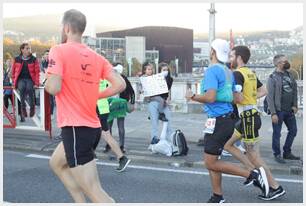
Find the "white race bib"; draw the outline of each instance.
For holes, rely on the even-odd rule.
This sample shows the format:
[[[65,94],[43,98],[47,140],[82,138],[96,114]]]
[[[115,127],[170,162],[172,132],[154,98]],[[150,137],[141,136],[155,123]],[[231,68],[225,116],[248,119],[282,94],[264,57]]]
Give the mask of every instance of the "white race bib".
[[[208,118],[205,124],[205,127],[203,132],[209,134],[213,134],[214,132],[216,120],[216,118]]]

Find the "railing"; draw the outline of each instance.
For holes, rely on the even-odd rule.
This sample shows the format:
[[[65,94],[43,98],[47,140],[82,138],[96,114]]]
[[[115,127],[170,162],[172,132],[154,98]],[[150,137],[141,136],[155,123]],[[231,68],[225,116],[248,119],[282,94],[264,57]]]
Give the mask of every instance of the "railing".
[[[182,105],[181,108],[184,108],[179,112],[189,112],[188,107],[183,105],[192,104],[197,104],[199,103],[191,102],[187,102],[185,98],[185,94],[187,89],[190,88],[195,93],[200,93],[200,89],[201,85],[202,77],[188,77],[184,78],[174,78],[174,81],[171,90],[170,94],[171,104],[174,105],[178,105],[178,104]],[[139,78],[135,77],[129,78],[129,79],[135,92],[135,98],[137,103],[141,106],[143,103],[143,96],[140,92],[141,87],[140,84]],[[298,106],[300,110],[301,111],[302,111],[303,105],[303,83],[302,79],[297,81],[298,101]],[[264,98],[258,100],[258,105],[261,109],[263,106],[263,102]],[[261,82],[265,85],[266,81],[265,80]],[[178,111],[180,110],[176,110],[174,111]]]
[[[4,86],[4,89],[10,90],[14,91],[12,93],[13,99],[12,110],[12,114],[3,106],[4,110],[3,110],[5,116],[11,124],[10,125],[6,124],[3,124],[4,128],[10,128],[23,129],[32,130],[49,131],[50,136],[51,138],[51,119],[50,112],[46,113],[46,109],[50,111],[49,97],[48,93],[46,99],[44,87],[39,87],[35,90],[39,90],[40,104],[39,113],[36,112],[32,118],[34,125],[25,125],[21,123],[18,117],[18,108],[19,106],[17,102],[21,100],[19,92],[11,86]],[[29,102],[25,101],[27,109],[31,108],[30,107]]]

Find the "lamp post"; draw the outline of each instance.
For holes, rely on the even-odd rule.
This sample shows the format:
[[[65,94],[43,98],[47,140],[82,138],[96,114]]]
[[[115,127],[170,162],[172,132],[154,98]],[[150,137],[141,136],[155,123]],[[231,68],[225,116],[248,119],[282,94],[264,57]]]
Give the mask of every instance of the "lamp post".
[[[155,61],[155,66],[156,64],[155,69],[155,74],[158,73],[158,66],[159,58],[156,58]]]
[[[133,59],[129,58],[127,60],[129,67],[129,77],[131,77],[131,73],[132,67],[131,69],[132,64],[132,60]]]
[[[209,51],[208,51],[210,54],[211,44],[212,42],[215,38],[215,16],[216,12],[214,3],[211,3],[210,8],[208,11],[209,11],[209,49],[208,47]]]
[[[178,75],[178,60],[179,62],[178,58],[175,59],[176,71],[176,75]]]

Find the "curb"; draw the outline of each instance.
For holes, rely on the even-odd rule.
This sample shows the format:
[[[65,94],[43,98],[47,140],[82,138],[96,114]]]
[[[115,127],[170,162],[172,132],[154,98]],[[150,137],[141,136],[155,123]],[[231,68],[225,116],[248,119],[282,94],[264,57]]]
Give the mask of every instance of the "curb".
[[[132,161],[134,163],[159,164],[159,165],[170,166],[177,168],[205,168],[205,163],[202,161],[189,161],[181,159],[172,159],[170,156],[169,159],[161,159],[154,157],[146,157],[138,155],[129,154],[128,156]],[[290,166],[288,167],[270,167],[270,169],[273,174],[286,175],[295,175],[302,176],[303,174],[303,166]],[[47,148],[42,151],[41,148],[34,147],[22,145],[16,146],[18,145],[3,145],[3,149],[6,149],[22,151],[31,151],[35,152],[51,154],[54,150],[53,148]],[[103,154],[105,153],[100,152],[96,152],[97,157],[102,160],[111,161],[115,161],[117,162],[115,155]],[[232,163],[237,165],[238,166],[241,164],[237,163],[232,162]]]

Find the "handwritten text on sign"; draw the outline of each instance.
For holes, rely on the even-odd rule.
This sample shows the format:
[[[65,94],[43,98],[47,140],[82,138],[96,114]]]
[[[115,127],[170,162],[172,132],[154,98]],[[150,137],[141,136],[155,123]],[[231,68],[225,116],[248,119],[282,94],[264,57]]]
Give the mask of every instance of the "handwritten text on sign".
[[[161,94],[169,92],[168,91],[168,89],[166,81],[163,75],[159,73],[151,76],[144,77],[140,77],[140,79],[144,92],[144,96],[147,97]]]

